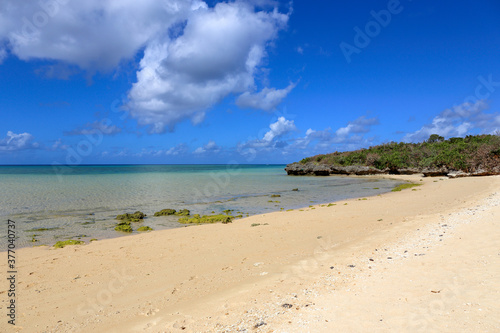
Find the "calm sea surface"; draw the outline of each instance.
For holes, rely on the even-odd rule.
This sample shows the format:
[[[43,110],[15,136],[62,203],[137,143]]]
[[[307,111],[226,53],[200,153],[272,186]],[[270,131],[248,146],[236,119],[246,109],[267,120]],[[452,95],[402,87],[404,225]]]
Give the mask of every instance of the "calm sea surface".
[[[287,176],[283,165],[101,165],[68,167],[58,170],[50,166],[0,166],[0,218],[5,226],[8,219],[16,221],[17,247],[40,245],[52,245],[57,241],[72,238],[85,240],[118,237],[126,234],[114,230],[116,215],[139,210],[148,215],[143,222],[133,224],[134,230],[140,225],[146,225],[156,230],[183,227],[174,216],[154,217],[153,213],[165,208],[188,209],[194,214],[219,213],[227,209],[234,209],[233,215],[251,215],[275,211],[298,208],[314,204],[331,202],[348,198],[369,196],[389,191],[400,181],[342,177],[299,177]],[[5,251],[7,242],[6,227],[0,236],[0,251]],[[279,194],[281,197],[271,198],[271,194]]]

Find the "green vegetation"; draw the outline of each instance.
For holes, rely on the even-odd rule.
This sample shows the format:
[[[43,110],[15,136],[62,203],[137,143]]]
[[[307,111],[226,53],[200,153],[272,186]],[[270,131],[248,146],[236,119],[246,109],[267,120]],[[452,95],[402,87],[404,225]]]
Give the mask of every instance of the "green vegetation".
[[[118,220],[134,222],[138,222],[143,219],[147,215],[139,211],[134,212],[136,213],[131,214],[127,213],[119,215],[115,218]]]
[[[355,165],[370,166],[382,170],[386,169],[395,170],[405,168],[439,168],[443,167],[466,172],[473,172],[479,169],[490,170],[500,164],[500,135],[485,135],[467,136],[463,138],[451,138],[447,140],[433,133],[426,141],[419,143],[400,143],[392,142],[364,149],[348,152],[337,152],[305,158],[299,162],[303,164],[310,162],[317,164],[324,164],[340,166],[351,166]]]
[[[142,232],[154,230],[151,227],[147,226],[142,226],[138,228],[137,231]]]
[[[410,188],[418,186],[420,186],[423,184],[411,183],[405,183],[407,184],[402,184],[395,187],[390,191],[394,192],[401,191],[401,190]]]
[[[178,223],[189,224],[212,223],[221,222],[224,224],[231,223],[234,217],[230,215],[219,214],[215,215],[206,215],[200,216],[199,214],[195,214],[192,218],[187,217],[179,218]]]
[[[99,239],[93,238],[89,240],[91,241],[90,242],[96,241]]]
[[[299,189],[298,188],[294,188],[294,189],[291,190],[293,191],[299,191]]]
[[[186,209],[184,209],[177,211],[174,209],[164,209],[160,211],[154,213],[154,216],[166,216],[170,215],[183,216],[188,216],[190,215],[190,211]]]
[[[252,227],[260,226],[262,224],[258,223],[252,223],[251,226]]]
[[[131,226],[130,227],[130,222],[124,222],[117,224],[114,229],[114,230],[124,232],[131,233],[133,230]]]
[[[70,239],[70,240],[63,241],[59,241],[53,246],[56,248],[63,248],[68,245],[80,245],[85,243],[83,241],[75,240]]]
[[[330,203],[326,206],[329,207],[334,206],[337,204]]]
[[[270,196],[271,198],[280,197],[282,196],[278,194],[274,194]]]

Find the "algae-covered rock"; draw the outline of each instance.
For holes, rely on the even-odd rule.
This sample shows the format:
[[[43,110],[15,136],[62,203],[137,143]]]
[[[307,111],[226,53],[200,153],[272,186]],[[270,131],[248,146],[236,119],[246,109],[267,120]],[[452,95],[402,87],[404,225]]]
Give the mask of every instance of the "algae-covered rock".
[[[187,209],[182,209],[175,213],[175,215],[182,216],[188,216],[190,215],[190,211]]]
[[[276,197],[280,197],[282,196],[278,194],[274,194],[270,196],[272,198]]]
[[[138,211],[136,211],[136,212],[132,214],[128,213],[117,215],[116,219],[119,220],[126,220],[134,222],[138,222],[143,219],[147,215],[142,212]]]
[[[180,218],[178,221],[179,223],[188,224],[212,223],[221,222],[224,224],[231,223],[234,217],[230,215],[219,214],[217,215],[206,215],[200,216],[199,214],[195,214],[192,218],[186,217]]]
[[[53,246],[56,248],[63,248],[68,245],[80,245],[85,243],[83,241],[75,240],[70,239],[70,240],[63,241],[59,241]]]
[[[117,225],[116,225],[114,229],[114,230],[123,232],[127,232],[129,233],[133,231],[132,226],[131,228],[130,224],[125,223],[121,223]]]
[[[174,209],[161,209],[163,210],[154,213],[154,216],[165,216],[172,215],[176,214],[176,210]]]
[[[137,231],[142,232],[154,230],[151,227],[147,226],[141,226],[141,227],[137,229]]]

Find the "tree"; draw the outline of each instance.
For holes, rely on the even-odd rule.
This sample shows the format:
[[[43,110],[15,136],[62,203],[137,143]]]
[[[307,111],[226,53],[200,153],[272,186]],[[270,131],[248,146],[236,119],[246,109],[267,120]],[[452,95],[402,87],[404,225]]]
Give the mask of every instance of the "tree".
[[[444,137],[440,136],[437,134],[432,134],[427,141],[429,143],[442,142],[444,141]]]

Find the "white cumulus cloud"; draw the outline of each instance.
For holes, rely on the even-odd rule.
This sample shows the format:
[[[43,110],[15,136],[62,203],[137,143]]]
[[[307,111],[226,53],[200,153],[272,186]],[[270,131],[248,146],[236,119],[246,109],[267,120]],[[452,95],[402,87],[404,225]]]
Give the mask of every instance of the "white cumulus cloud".
[[[269,12],[256,12],[252,6],[241,1],[229,3],[219,3],[213,8],[202,7],[191,13],[180,36],[172,40],[164,36],[150,43],[146,48],[137,73],[137,80],[129,93],[131,115],[137,119],[141,125],[149,125],[151,132],[163,132],[167,126],[170,130],[179,121],[188,118],[194,123],[198,123],[204,119],[206,109],[217,103],[230,94],[241,93],[255,89],[254,76],[265,56],[268,43],[275,39],[279,30],[285,27],[289,16],[275,11]]]
[[[428,139],[430,135],[435,134],[445,137],[452,137],[456,136],[461,137],[471,133],[472,130],[476,130],[480,134],[491,134],[500,129],[500,112],[490,113],[483,112],[488,108],[488,104],[483,100],[479,100],[474,103],[466,102],[443,111],[435,117],[430,123],[423,126],[418,130],[405,136],[403,141],[410,142],[418,142]]]
[[[247,108],[258,109],[267,111],[271,111],[275,109],[297,84],[292,83],[284,89],[268,88],[263,88],[259,93],[254,93],[246,92],[242,94],[237,98],[236,103],[240,108]]]
[[[240,106],[268,110],[274,109],[293,88],[294,83],[283,89],[267,87],[256,93],[257,87],[256,76],[267,71],[263,67],[268,50],[278,36],[278,32],[286,28],[291,11],[287,13],[279,12],[274,1],[244,1],[220,2],[211,7],[201,0],[92,0],[80,1],[58,0],[3,0],[0,12],[0,61],[7,56],[14,56],[26,61],[34,59],[53,61],[42,65],[36,72],[50,78],[67,79],[81,69],[91,75],[98,71],[109,71],[117,68],[122,61],[132,61],[137,54],[143,55],[136,74],[137,80],[128,92],[127,106],[130,115],[136,119],[140,125],[147,126],[150,133],[160,133],[175,126],[179,122],[189,118],[195,124],[202,121],[208,109],[229,96],[239,96],[238,102]]]
[[[25,0],[21,2],[16,0],[3,0],[0,24],[0,40],[7,40],[12,54],[24,60],[36,58],[56,60],[77,65],[86,70],[109,70],[118,65],[121,60],[133,57],[139,48],[143,47],[149,40],[162,33],[171,25],[181,18],[185,18],[198,1],[171,0],[167,1],[147,0],[136,1],[130,0],[113,1],[109,0],[92,0],[80,1],[58,0]]]
[[[5,138],[0,140],[0,152],[10,152],[39,147],[39,143],[32,143],[34,138],[31,134],[27,133],[23,133],[17,134],[9,130]]]

